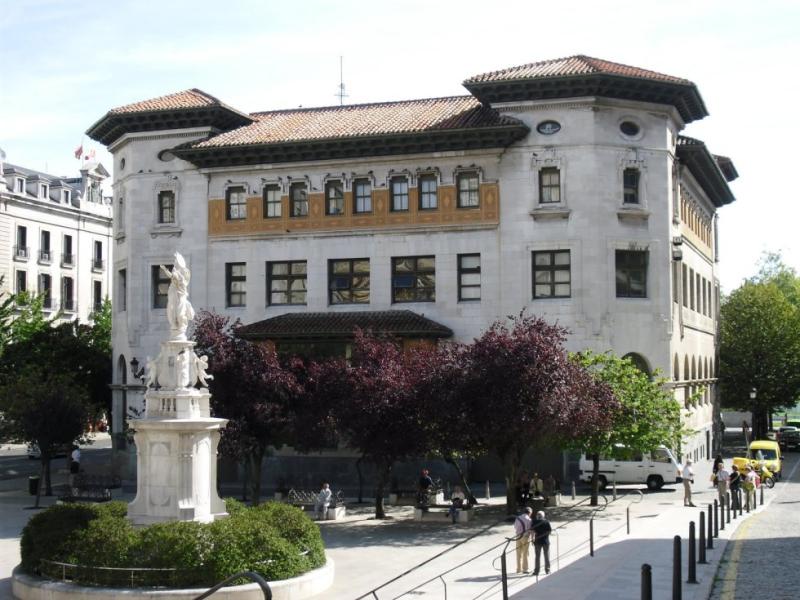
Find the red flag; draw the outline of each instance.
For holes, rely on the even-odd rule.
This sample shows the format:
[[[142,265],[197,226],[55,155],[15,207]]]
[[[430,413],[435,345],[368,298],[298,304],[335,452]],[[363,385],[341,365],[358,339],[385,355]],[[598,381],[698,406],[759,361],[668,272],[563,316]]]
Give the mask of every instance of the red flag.
[[[76,159],[80,159],[83,152],[83,146],[82,144],[75,150],[74,155]]]

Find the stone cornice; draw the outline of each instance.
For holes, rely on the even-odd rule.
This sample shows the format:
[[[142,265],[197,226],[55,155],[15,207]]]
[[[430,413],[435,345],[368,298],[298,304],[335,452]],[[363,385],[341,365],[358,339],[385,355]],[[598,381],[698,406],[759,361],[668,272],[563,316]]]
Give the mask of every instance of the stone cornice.
[[[54,203],[39,202],[35,200],[26,198],[22,198],[10,193],[0,195],[0,200],[7,204],[15,205],[24,208],[52,214],[54,213],[72,219],[82,219],[106,226],[111,227],[113,220],[111,216],[107,217],[84,211],[78,208],[65,206]]]

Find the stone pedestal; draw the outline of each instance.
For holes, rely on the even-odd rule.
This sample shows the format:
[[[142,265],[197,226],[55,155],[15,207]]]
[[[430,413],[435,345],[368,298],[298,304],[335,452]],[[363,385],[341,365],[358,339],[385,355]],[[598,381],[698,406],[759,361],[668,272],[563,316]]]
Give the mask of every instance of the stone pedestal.
[[[194,342],[173,339],[163,343],[159,356],[148,365],[148,390],[145,394],[145,413],[143,418],[131,421],[137,450],[137,495],[128,508],[128,516],[134,524],[141,525],[173,520],[209,522],[226,515],[224,504],[216,492],[217,451],[221,430],[227,423],[227,419],[211,418],[209,407],[210,394],[207,389],[194,387],[197,382],[205,383],[205,362],[193,352]]]

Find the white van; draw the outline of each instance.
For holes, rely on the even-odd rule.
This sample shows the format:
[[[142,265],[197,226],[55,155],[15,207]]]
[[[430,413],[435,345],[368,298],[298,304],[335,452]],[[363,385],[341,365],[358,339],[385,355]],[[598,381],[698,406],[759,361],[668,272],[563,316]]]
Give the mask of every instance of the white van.
[[[670,450],[662,446],[650,453],[633,452],[623,446],[617,446],[611,456],[600,455],[599,468],[599,488],[603,489],[614,481],[618,484],[643,483],[651,490],[658,490],[665,484],[673,484],[677,482],[679,466]],[[593,463],[590,455],[583,454],[579,463],[581,481],[591,483],[593,468]]]

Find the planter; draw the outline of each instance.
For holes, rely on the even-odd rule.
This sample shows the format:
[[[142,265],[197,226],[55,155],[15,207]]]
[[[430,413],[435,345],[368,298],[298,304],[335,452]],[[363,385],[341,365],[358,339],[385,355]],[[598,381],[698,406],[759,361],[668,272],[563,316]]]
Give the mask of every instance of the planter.
[[[123,597],[127,600],[191,600],[205,592],[208,588],[194,589],[175,589],[171,590],[134,588],[129,589],[113,588],[88,587],[36,577],[25,574],[17,567],[12,574],[12,588],[13,598],[17,600],[112,600]],[[324,566],[294,578],[269,583],[274,600],[300,600],[320,594],[332,585],[334,578],[334,562],[328,557]],[[258,584],[246,584],[222,589],[213,596],[214,600],[263,600],[263,594]]]

